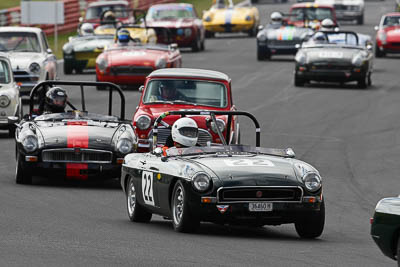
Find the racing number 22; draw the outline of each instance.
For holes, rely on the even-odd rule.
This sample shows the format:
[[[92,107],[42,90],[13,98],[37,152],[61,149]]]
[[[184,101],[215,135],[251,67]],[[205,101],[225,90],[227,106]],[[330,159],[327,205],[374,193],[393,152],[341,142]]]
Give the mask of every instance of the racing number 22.
[[[145,204],[151,205],[154,206],[153,187],[153,172],[143,171],[142,176],[142,194]]]

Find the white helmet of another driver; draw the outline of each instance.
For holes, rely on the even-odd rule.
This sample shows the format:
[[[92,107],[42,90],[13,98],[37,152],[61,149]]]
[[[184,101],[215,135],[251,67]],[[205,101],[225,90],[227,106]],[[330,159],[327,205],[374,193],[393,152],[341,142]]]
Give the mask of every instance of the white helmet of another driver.
[[[334,30],[335,26],[336,26],[334,22],[333,23],[332,19],[327,18],[325,19],[321,22],[321,30],[325,30],[329,31],[330,30]]]
[[[187,117],[183,117],[174,122],[173,126],[172,127],[172,137],[173,141],[185,147],[189,147],[194,146],[197,144],[198,136],[198,127],[196,122],[192,119]]]
[[[94,28],[92,24],[90,23],[85,23],[81,25],[80,30],[80,34],[81,36],[92,35],[94,34]]]
[[[279,12],[273,12],[271,15],[271,20],[274,22],[282,22],[282,20],[283,18],[281,13]]]

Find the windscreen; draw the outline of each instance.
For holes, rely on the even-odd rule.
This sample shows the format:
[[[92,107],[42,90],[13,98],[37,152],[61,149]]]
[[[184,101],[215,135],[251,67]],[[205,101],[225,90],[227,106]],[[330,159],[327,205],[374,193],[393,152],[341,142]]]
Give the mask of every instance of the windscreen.
[[[400,16],[386,16],[384,20],[383,25],[387,27],[394,26],[399,26],[400,24]]]
[[[290,20],[292,21],[296,21],[315,20],[321,21],[327,18],[334,20],[333,19],[332,9],[319,7],[318,8],[312,7],[308,7],[310,8],[303,7],[305,8],[296,8],[292,9],[291,15],[292,15]]]
[[[154,8],[150,8],[148,14],[146,18],[150,20],[166,20],[170,19],[189,18],[195,18],[194,10],[190,7],[185,8],[179,7],[180,8],[174,7],[169,7],[171,8],[165,7],[152,7]]]
[[[333,32],[316,32],[310,39],[307,44],[333,44],[344,45],[357,46],[358,44],[358,39],[356,34],[355,33]]]
[[[41,50],[38,38],[35,33],[27,32],[0,32],[0,51],[5,52],[13,51],[16,52],[41,52]]]
[[[185,80],[153,80],[148,83],[143,100],[143,104],[159,103],[174,104],[172,103],[181,104],[186,104],[208,106],[220,108],[226,107],[228,103],[227,96],[227,90],[224,84],[217,82],[213,82],[194,80]]]
[[[129,16],[127,9],[128,8],[124,5],[113,5],[109,6],[100,6],[92,7],[88,8],[86,14],[86,18],[87,20],[100,18],[100,15],[104,12],[108,10],[109,10],[113,11],[116,17],[119,18],[124,18]]]
[[[0,84],[6,84],[10,83],[10,71],[9,66],[6,61],[2,60],[0,60]]]

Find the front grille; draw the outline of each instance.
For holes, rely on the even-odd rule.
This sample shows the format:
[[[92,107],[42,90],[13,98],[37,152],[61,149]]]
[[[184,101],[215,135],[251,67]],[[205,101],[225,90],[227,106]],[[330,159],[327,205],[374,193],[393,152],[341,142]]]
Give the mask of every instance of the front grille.
[[[117,75],[143,75],[147,76],[149,74],[153,71],[153,67],[139,66],[117,66],[115,67],[111,67],[110,70],[112,74]]]
[[[206,130],[202,129],[197,129],[199,130],[198,143],[198,144],[202,146],[206,146],[207,144],[207,142],[212,142],[212,137],[210,133]],[[165,144],[167,139],[171,134],[171,130],[167,128],[158,128],[158,144],[162,144],[163,145]]]
[[[268,40],[267,44],[269,45],[267,46],[282,46],[295,47],[295,45],[301,43],[297,40]]]
[[[236,188],[220,188],[218,192],[218,196],[219,202],[242,202],[255,201],[290,202],[301,202],[303,193],[302,189],[299,187],[240,187]]]
[[[13,70],[13,74],[14,78],[17,83],[19,82],[23,83],[30,82],[36,82],[39,80],[39,76],[37,75],[33,75],[25,71]]]
[[[72,162],[93,163],[112,163],[112,152],[108,151],[100,150],[84,149],[66,148],[64,149],[51,149],[42,151],[42,158],[43,162]]]
[[[343,63],[337,62],[333,63],[325,62],[322,62],[318,63],[314,63],[310,65],[311,70],[328,70],[326,71],[332,70],[351,71],[353,66],[347,63]]]
[[[347,10],[347,6],[342,4],[335,4],[334,7],[336,11]]]
[[[96,57],[102,52],[95,52],[92,51],[88,52],[75,52],[75,59],[78,60],[86,60],[98,58]]]
[[[393,46],[400,46],[400,42],[391,42],[390,44]]]

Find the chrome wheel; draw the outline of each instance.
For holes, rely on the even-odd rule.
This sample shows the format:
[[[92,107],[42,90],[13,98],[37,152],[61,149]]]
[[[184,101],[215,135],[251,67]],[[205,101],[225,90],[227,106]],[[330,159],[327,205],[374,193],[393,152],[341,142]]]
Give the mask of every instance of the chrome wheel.
[[[174,196],[173,203],[173,218],[176,225],[179,225],[181,221],[183,212],[184,204],[184,196],[183,189],[181,185],[179,185],[176,189]]]
[[[128,190],[127,201],[128,201],[127,205],[128,207],[128,211],[130,216],[133,216],[135,210],[136,202],[136,193],[133,181],[133,179],[130,179]]]

